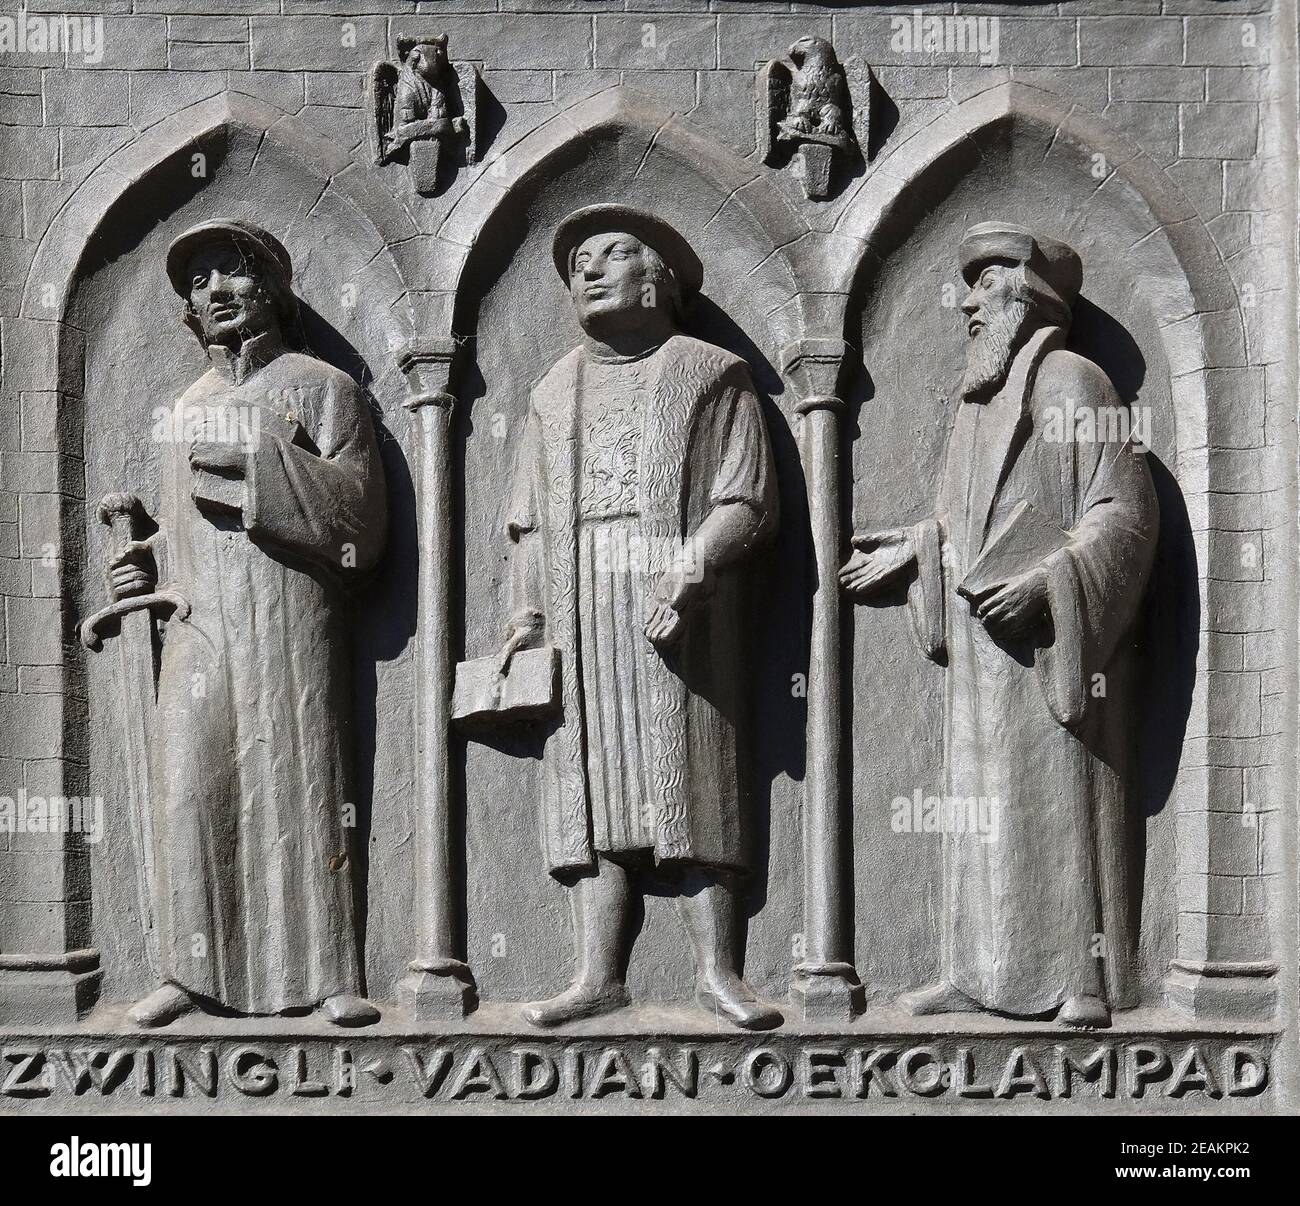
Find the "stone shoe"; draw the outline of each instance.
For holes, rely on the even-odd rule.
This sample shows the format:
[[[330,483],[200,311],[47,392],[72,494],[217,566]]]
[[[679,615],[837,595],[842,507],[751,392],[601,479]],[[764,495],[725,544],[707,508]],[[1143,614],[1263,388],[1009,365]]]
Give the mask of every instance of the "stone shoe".
[[[700,983],[695,996],[699,1007],[712,1016],[723,1019],[744,1030],[766,1030],[779,1026],[785,1018],[779,1010],[759,999],[757,995],[741,977],[734,975],[716,974]]]
[[[127,1020],[133,1025],[144,1028],[157,1028],[165,1026],[178,1018],[196,1010],[198,1006],[188,992],[173,984],[165,983],[133,1005],[127,1012]]]
[[[1099,997],[1092,995],[1080,995],[1068,998],[1061,1006],[1056,1016],[1057,1021],[1074,1028],[1087,1030],[1108,1028],[1111,1022],[1110,1008]]]
[[[319,1013],[334,1025],[345,1027],[358,1027],[372,1024],[380,1020],[380,1011],[368,1001],[358,996],[350,994],[338,994],[326,999],[319,1007]]]
[[[549,1027],[561,1025],[568,1022],[605,1014],[627,1006],[631,1002],[624,984],[589,985],[578,982],[554,997],[525,1005],[521,1011],[524,1018],[534,1026]]]
[[[929,1016],[941,1014],[978,1011],[978,1005],[948,982],[942,982],[900,995],[895,1002],[899,1008],[914,1016]]]

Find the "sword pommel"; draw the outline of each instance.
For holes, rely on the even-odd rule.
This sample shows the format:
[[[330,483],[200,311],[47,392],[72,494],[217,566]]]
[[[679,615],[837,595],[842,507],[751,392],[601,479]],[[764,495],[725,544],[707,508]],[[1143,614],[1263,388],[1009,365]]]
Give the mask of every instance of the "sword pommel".
[[[135,495],[127,492],[106,494],[99,505],[98,516],[100,522],[113,528],[116,534],[122,533],[128,540],[133,539],[135,531],[144,517],[144,509],[139,498]],[[120,531],[125,526],[125,532]]]

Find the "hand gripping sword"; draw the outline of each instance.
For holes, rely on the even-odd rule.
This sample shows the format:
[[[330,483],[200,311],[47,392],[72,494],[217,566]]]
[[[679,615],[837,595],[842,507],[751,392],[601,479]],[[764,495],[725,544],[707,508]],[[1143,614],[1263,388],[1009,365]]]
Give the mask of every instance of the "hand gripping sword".
[[[80,638],[87,650],[98,651],[108,628],[116,621],[123,689],[124,769],[128,792],[129,823],[136,856],[138,905],[148,961],[155,980],[159,974],[160,958],[155,922],[155,845],[150,783],[150,751],[157,691],[158,662],[154,626],[154,615],[184,620],[191,610],[188,601],[174,590],[162,589],[149,593],[120,598],[88,617],[80,626]],[[128,492],[107,495],[98,508],[98,518],[111,529],[109,561],[122,553],[138,536],[145,512],[138,498]]]

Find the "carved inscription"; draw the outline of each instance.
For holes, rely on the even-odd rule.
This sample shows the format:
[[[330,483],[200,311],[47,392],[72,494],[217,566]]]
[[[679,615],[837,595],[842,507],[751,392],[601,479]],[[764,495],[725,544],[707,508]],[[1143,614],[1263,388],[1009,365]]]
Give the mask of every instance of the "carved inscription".
[[[938,1041],[870,1043],[831,1040],[734,1044],[712,1042],[652,1041],[531,1043],[493,1036],[474,1041],[463,1036],[447,1041],[374,1041],[352,1044],[263,1041],[201,1041],[129,1047],[17,1044],[0,1048],[0,1099],[113,1098],[124,1104],[155,1099],[201,1100],[351,1098],[396,1105],[421,1102],[714,1101],[741,1099],[912,1103],[958,1099],[1067,1101],[1076,1099],[1216,1101],[1260,1096],[1270,1089],[1270,1054],[1264,1041],[1231,1039],[1100,1041],[1089,1039],[1027,1041],[995,1047]]]

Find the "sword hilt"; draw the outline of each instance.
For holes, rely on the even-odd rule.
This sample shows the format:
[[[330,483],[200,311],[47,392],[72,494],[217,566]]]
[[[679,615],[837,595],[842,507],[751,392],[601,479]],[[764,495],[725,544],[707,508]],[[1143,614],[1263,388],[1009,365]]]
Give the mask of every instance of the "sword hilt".
[[[175,590],[154,588],[117,598],[85,620],[80,627],[80,636],[84,647],[97,651],[102,645],[101,629],[111,620],[118,620],[137,611],[145,610],[161,617],[170,616],[179,620],[187,618],[190,612],[189,602]],[[106,494],[98,507],[98,519],[111,529],[110,547],[106,561],[110,563],[132,543],[138,540],[146,517],[143,505],[136,495],[126,492]]]
[[[99,504],[98,515],[100,521],[111,528],[114,553],[119,553],[136,538],[144,516],[144,508],[139,498],[132,493],[120,492],[106,495]]]
[[[190,613],[190,604],[182,595],[173,590],[164,588],[151,593],[123,598],[104,607],[82,622],[79,632],[82,643],[88,650],[97,651],[102,647],[102,629],[109,620],[119,620],[124,616],[140,611],[146,611],[164,618],[171,618],[179,621],[187,618]]]
[[[114,589],[111,579],[113,562],[124,554],[130,544],[138,539],[145,519],[145,512],[139,497],[129,492],[108,493],[98,506],[98,517],[101,523],[109,526],[111,532],[104,563],[105,586],[111,599],[118,599],[132,596],[118,594]],[[131,592],[136,595],[147,593],[146,589]]]

